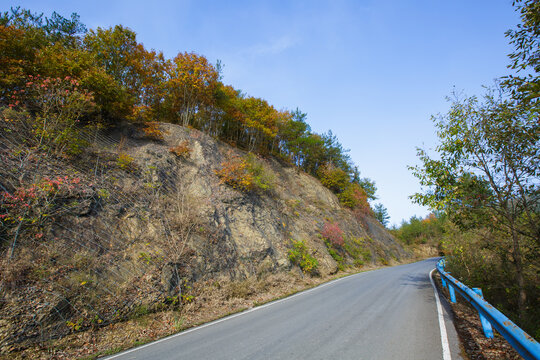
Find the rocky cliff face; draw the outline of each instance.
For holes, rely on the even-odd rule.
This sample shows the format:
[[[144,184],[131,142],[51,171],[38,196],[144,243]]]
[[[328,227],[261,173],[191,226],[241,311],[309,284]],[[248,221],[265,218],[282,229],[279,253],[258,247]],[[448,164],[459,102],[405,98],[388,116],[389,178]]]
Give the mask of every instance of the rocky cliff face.
[[[245,156],[244,152],[219,142],[200,132],[165,123],[162,127],[165,135],[164,143],[147,143],[131,147],[129,153],[140,167],[145,166],[152,169],[152,178],[160,184],[171,184],[172,190],[181,192],[189,208],[211,234],[210,238],[204,236],[208,233],[194,234],[189,241],[189,247],[194,250],[195,266],[189,266],[194,278],[222,275],[241,278],[268,272],[283,271],[291,268],[288,253],[292,241],[303,239],[319,261],[320,272],[325,273],[337,272],[337,263],[329,253],[320,233],[325,223],[332,222],[338,224],[346,236],[361,239],[371,255],[366,257],[372,262],[400,258],[405,255],[403,250],[374,218],[367,216],[359,220],[351,211],[340,206],[336,196],[316,179],[290,166],[286,166],[273,159],[260,159],[269,172],[273,173],[275,188],[266,192],[244,192],[222,183],[216,174],[230,158]],[[185,157],[176,157],[168,149],[179,143],[185,143],[192,151]],[[212,251],[208,247],[213,241],[215,246]]]
[[[242,159],[247,154],[197,131],[170,124],[161,124],[163,140],[147,140],[135,129],[130,134],[88,135],[90,146],[78,160],[53,159],[30,162],[18,170],[20,181],[30,183],[28,179],[61,177],[72,184],[61,197],[59,193],[47,204],[63,210],[37,230],[30,229],[17,241],[14,255],[3,263],[2,298],[0,309],[0,345],[5,349],[12,349],[25,343],[39,341],[87,328],[100,326],[130,317],[135,313],[158,309],[164,304],[179,304],[191,301],[190,288],[200,281],[229,281],[293,271],[303,276],[299,267],[291,262],[289,254],[294,242],[303,241],[308,254],[319,262],[315,273],[323,275],[337,272],[339,268],[401,259],[406,253],[375,219],[368,215],[358,216],[348,209],[341,207],[336,197],[315,178],[272,159],[257,160],[273,180],[274,187],[265,191],[242,191],[225,183],[217,174],[230,159]],[[344,246],[333,246],[320,235],[326,223],[337,224],[344,237]],[[13,241],[9,238],[4,243],[5,259]],[[175,154],[170,149],[181,145],[182,151]],[[3,148],[9,161],[11,150]]]

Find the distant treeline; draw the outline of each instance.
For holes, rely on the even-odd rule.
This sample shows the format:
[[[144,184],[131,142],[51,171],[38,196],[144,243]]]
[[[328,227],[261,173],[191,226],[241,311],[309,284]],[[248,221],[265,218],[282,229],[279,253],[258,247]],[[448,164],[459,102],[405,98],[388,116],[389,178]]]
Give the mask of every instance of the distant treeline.
[[[32,98],[23,96],[30,82],[35,86],[36,79],[67,79],[78,86],[77,90],[91,97],[92,106],[86,108],[80,119],[80,124],[117,126],[127,120],[135,123],[168,122],[195,128],[237,147],[265,156],[271,155],[286,161],[317,177],[337,194],[344,203],[352,208],[361,200],[365,205],[365,198],[374,198],[375,186],[371,180],[360,177],[347,152],[332,133],[318,134],[312,131],[306,121],[306,114],[299,111],[277,110],[264,99],[249,96],[222,81],[222,64],[218,61],[215,65],[199,54],[182,52],[172,59],[166,59],[162,52],[147,49],[137,41],[135,32],[121,25],[105,29],[88,30],[75,13],[68,19],[54,12],[50,18],[21,8],[14,8],[0,15],[0,106],[32,113]]]

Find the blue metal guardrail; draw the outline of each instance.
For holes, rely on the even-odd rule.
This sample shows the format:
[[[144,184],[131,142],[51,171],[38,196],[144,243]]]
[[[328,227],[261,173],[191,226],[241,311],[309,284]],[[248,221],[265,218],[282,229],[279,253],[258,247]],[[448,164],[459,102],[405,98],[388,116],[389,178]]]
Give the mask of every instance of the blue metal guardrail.
[[[477,288],[471,289],[453,277],[444,270],[446,260],[442,259],[437,264],[437,269],[441,276],[443,286],[448,288],[450,294],[451,302],[456,303],[456,298],[455,293],[456,291],[476,308],[479,314],[485,336],[489,338],[493,338],[493,332],[492,327],[496,329],[514,348],[522,356],[526,359],[540,360],[540,344],[533,338],[516,325],[503,314],[483,299],[481,289]]]

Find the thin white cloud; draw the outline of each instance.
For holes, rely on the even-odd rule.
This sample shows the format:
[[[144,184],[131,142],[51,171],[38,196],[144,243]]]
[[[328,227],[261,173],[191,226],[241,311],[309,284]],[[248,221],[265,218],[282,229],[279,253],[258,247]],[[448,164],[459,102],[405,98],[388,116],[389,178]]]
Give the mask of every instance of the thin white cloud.
[[[252,46],[242,51],[243,55],[251,56],[276,55],[285,51],[291,48],[297,44],[298,40],[288,35],[283,36],[265,43],[260,43]]]

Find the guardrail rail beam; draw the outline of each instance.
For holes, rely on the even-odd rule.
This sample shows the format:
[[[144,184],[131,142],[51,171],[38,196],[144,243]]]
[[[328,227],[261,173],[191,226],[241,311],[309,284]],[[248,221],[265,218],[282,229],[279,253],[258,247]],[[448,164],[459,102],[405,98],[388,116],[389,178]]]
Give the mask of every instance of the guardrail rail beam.
[[[443,285],[447,285],[450,293],[451,301],[456,303],[455,293],[456,291],[466,300],[477,309],[483,328],[485,336],[489,338],[493,338],[493,327],[514,347],[514,349],[527,360],[540,360],[540,344],[533,338],[516,325],[507,317],[489,303],[483,299],[482,291],[478,288],[474,289],[469,288],[444,270],[446,260],[442,259],[437,264],[437,270],[440,274]]]

